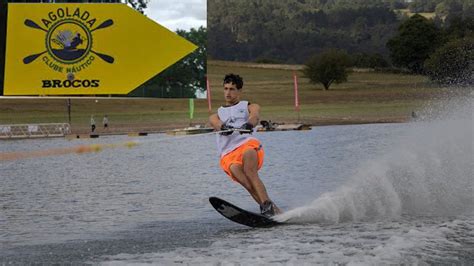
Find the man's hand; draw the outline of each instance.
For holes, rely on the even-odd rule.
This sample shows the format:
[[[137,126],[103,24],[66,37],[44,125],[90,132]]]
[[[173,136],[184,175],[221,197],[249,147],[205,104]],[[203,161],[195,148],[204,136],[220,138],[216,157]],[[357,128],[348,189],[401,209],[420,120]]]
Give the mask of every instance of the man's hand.
[[[248,123],[244,123],[240,128],[240,129],[247,130],[250,132],[240,131],[240,134],[251,134],[253,131],[254,126],[250,123],[246,122]]]
[[[220,129],[222,131],[228,130],[230,131],[225,132],[221,132],[220,135],[226,136],[230,135],[235,131],[230,130],[232,129],[234,129],[234,127],[229,125],[226,125],[225,123],[223,124],[222,125]]]

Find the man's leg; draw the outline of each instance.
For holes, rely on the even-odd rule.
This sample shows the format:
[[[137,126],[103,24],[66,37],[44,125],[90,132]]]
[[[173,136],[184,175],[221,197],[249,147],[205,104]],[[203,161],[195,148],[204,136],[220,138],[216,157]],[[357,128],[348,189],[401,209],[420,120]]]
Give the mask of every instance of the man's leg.
[[[245,174],[242,166],[238,164],[232,164],[229,168],[233,176],[237,181],[239,183],[246,189],[258,204],[262,204],[263,202],[259,197],[248,178]]]
[[[271,204],[274,213],[277,214],[281,213],[281,211],[274,203],[270,201],[265,187],[258,175],[258,158],[257,151],[253,149],[249,149],[243,153],[243,165],[233,164],[229,167],[232,174],[242,186],[244,186],[254,199],[261,207],[267,202],[266,204]]]
[[[258,174],[258,157],[256,149],[249,149],[244,152],[243,157],[243,170],[245,175],[246,175],[249,182],[255,191],[257,196],[260,200],[259,204],[261,204],[269,199],[266,189]]]
[[[280,209],[271,201],[266,190],[265,186],[259,177],[258,172],[258,152],[254,149],[249,149],[244,152],[243,157],[243,168],[244,172],[247,177],[260,200],[260,202],[258,202],[261,206],[263,213],[267,207],[269,209],[271,214],[270,215],[282,213]]]

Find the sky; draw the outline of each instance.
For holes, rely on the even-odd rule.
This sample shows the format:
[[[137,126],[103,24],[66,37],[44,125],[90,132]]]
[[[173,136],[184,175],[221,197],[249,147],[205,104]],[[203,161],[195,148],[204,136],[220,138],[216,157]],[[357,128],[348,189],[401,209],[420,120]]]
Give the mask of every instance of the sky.
[[[145,14],[150,18],[172,31],[176,31],[177,29],[188,30],[191,28],[199,28],[199,26],[207,27],[207,0],[150,0],[146,9],[145,10]]]

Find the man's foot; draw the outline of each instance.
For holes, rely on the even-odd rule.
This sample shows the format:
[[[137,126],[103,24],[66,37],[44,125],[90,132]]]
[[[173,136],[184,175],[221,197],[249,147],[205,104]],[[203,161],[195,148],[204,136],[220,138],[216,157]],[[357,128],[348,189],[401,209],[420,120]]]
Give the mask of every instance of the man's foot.
[[[264,202],[260,207],[261,214],[267,217],[270,217],[275,215],[276,214],[280,214],[281,212],[281,211],[272,201],[268,200]]]

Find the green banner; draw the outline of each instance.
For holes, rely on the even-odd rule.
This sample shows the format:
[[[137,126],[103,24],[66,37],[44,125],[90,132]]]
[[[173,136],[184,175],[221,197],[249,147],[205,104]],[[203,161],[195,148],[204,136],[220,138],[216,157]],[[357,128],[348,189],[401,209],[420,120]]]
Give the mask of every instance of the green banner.
[[[189,101],[189,113],[190,119],[193,119],[194,113],[194,98],[190,98]]]

